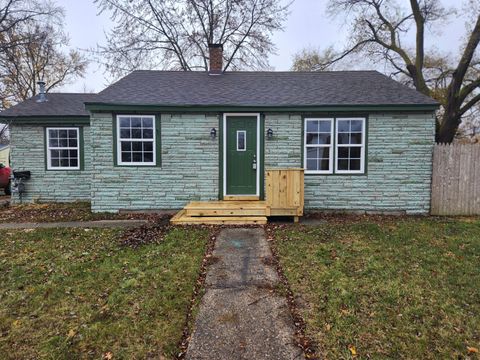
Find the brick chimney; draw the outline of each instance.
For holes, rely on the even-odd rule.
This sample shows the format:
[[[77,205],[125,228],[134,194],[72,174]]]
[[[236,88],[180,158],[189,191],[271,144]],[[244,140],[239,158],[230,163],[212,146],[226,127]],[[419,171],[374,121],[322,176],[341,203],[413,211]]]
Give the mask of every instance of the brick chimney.
[[[209,61],[210,63],[209,74],[218,75],[222,73],[223,67],[223,45],[221,44],[209,44]]]

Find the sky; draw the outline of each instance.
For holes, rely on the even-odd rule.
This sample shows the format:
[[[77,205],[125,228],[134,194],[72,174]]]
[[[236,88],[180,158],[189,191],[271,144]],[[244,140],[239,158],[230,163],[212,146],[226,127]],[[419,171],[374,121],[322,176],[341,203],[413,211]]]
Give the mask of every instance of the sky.
[[[285,31],[274,34],[273,41],[277,47],[277,54],[270,57],[270,63],[274,70],[289,70],[292,64],[294,54],[304,48],[325,48],[333,44],[342,44],[348,35],[346,26],[341,18],[330,19],[325,12],[328,0],[295,0],[290,9],[291,13],[285,25]],[[65,10],[65,31],[69,34],[70,40],[69,46],[78,50],[93,48],[98,44],[105,43],[105,33],[113,26],[108,13],[99,14],[97,6],[92,0],[56,0]],[[456,53],[465,30],[464,19],[458,16],[446,24],[441,34],[434,34],[427,32],[427,45],[431,44],[437,47],[442,51]],[[91,63],[88,68],[85,78],[79,79],[58,89],[57,91],[80,92],[96,92],[100,91],[109,84],[108,77],[98,65]],[[447,7],[457,5],[460,0],[443,0],[443,4]]]

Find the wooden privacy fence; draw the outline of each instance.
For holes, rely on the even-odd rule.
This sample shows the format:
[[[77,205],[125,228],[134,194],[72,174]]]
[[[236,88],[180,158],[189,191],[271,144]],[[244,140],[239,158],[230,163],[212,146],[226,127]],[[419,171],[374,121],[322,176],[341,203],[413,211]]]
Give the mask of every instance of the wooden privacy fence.
[[[437,144],[434,149],[433,164],[431,215],[480,215],[480,144]]]

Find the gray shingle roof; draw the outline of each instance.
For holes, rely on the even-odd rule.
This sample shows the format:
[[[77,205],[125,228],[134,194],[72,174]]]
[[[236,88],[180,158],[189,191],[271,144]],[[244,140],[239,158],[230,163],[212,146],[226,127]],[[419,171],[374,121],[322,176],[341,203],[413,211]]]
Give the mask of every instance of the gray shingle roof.
[[[97,94],[75,93],[46,93],[47,102],[37,102],[38,95],[33,97],[10,108],[0,112],[0,117],[35,116],[89,116],[89,112],[85,108],[84,103],[87,101],[93,101]]]
[[[301,72],[227,72],[220,75],[210,75],[205,72],[151,71],[139,70],[131,73],[99,93],[94,102],[112,104],[172,105],[176,106],[189,105],[222,105],[245,106],[314,106],[337,105],[437,105],[436,101],[387,77],[376,71]]]
[[[378,105],[439,105],[436,101],[375,71],[302,72],[227,72],[220,75],[210,75],[204,72],[154,71],[135,71],[108,87],[98,94],[70,93],[47,93],[47,102],[37,103],[38,96],[31,98],[0,113],[0,117],[59,116],[90,116],[84,104],[89,103],[174,106],[255,106],[260,107]]]

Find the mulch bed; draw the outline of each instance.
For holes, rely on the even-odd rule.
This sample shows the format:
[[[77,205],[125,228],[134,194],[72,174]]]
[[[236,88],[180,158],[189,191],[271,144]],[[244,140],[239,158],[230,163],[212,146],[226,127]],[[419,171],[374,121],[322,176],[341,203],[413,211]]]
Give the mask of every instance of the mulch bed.
[[[138,219],[155,221],[166,216],[154,213],[92,213],[90,209],[90,204],[85,202],[76,202],[72,203],[54,203],[28,204],[11,206],[0,210],[0,223],[13,222],[55,222],[78,221],[113,220],[134,220]]]

